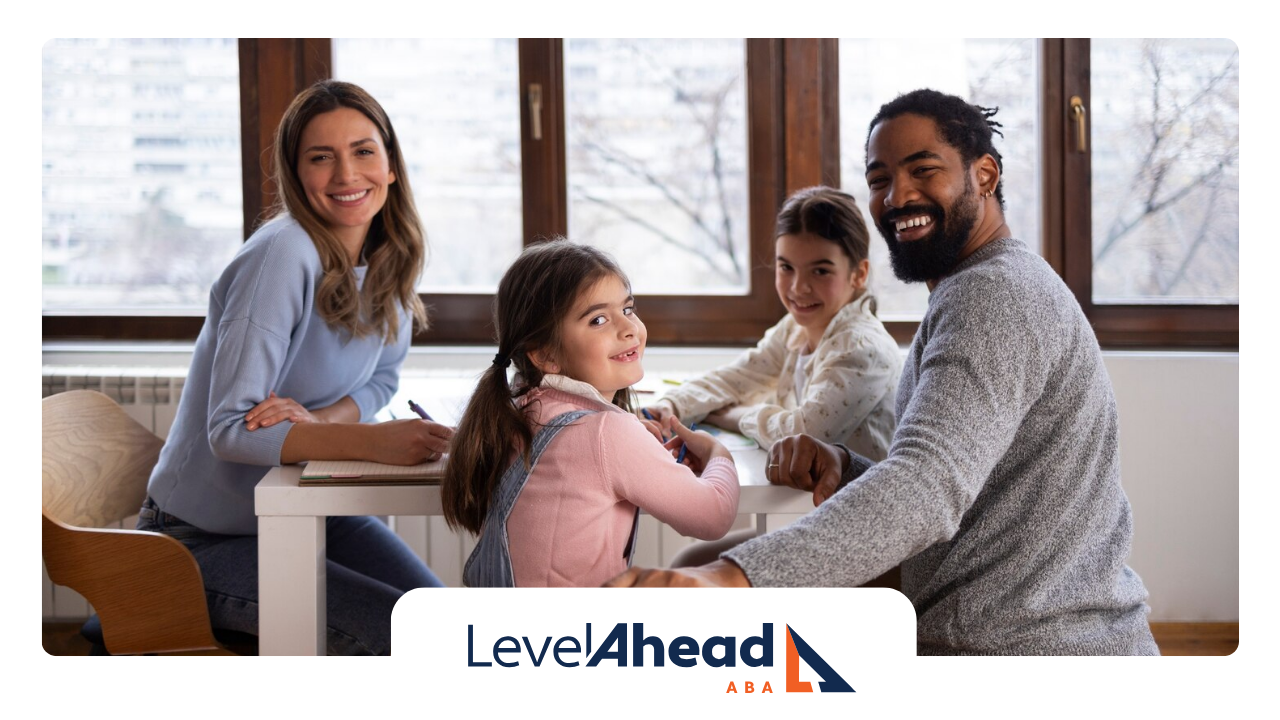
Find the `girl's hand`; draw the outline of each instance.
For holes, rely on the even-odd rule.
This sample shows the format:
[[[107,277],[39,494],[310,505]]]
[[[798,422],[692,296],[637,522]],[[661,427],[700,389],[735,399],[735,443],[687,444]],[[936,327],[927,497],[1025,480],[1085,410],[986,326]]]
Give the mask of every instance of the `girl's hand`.
[[[270,427],[282,421],[287,420],[295,423],[318,422],[324,421],[290,398],[281,398],[271,391],[268,398],[255,406],[245,415],[246,428],[252,432],[260,427]]]
[[[453,428],[429,421],[417,419],[403,419],[390,421],[368,426],[372,441],[369,445],[369,460],[386,464],[401,465],[411,465],[438,460],[444,454],[448,452],[454,432]]]
[[[637,416],[649,432],[662,443],[666,443],[669,439],[668,434],[664,429],[668,423],[668,418],[675,417],[672,407],[669,403],[660,402],[650,406],[644,407],[636,411]]]
[[[656,421],[645,418],[641,416],[640,421],[647,431],[660,443],[665,443],[667,438],[662,429],[661,425]]]
[[[667,425],[668,418],[676,416],[673,410],[672,405],[668,402],[658,402],[654,404],[640,409],[637,414],[644,419],[646,411],[651,419],[663,426]]]
[[[636,416],[653,437],[658,438],[658,442],[667,442],[672,436],[665,429],[669,418],[675,418],[676,414],[669,402],[658,402],[656,404],[636,410]]]
[[[734,432],[740,432],[740,424],[743,417],[747,414],[748,408],[743,406],[729,406],[720,409],[707,415],[704,421],[714,426]]]
[[[674,437],[663,445],[672,453],[673,457],[678,457],[680,448],[687,447],[683,463],[691,468],[696,474],[701,475],[708,462],[715,457],[723,457],[732,461],[732,455],[721,443],[708,433],[701,431],[693,431],[683,425],[678,418],[670,416],[667,424]]]

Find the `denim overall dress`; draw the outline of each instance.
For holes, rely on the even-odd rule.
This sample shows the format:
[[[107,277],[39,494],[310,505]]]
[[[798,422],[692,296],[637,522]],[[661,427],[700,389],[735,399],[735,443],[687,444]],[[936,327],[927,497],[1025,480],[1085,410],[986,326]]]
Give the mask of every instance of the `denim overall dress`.
[[[509,547],[507,520],[517,500],[540,457],[560,431],[582,417],[598,411],[579,410],[564,413],[555,417],[534,435],[528,469],[522,458],[517,458],[503,475],[492,499],[476,545],[464,567],[463,580],[466,587],[515,587],[515,582]],[[638,529],[639,509],[637,507],[630,539],[624,552],[629,567]]]

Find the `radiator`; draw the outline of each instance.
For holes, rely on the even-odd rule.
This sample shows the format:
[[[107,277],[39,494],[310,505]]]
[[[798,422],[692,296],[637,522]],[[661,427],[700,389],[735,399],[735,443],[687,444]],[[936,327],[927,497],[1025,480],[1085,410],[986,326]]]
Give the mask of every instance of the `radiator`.
[[[184,368],[126,368],[47,366],[43,368],[43,397],[76,389],[96,390],[115,400],[132,418],[162,438],[166,438],[174,420],[185,377]],[[474,539],[467,533],[450,531],[442,517],[394,516],[386,519],[389,525],[447,586],[461,586],[462,568],[474,545]],[[635,556],[635,564],[647,567],[666,566],[675,553],[692,542],[648,515],[642,515]],[[43,616],[44,620],[73,621],[86,619],[93,611],[81,595],[68,588],[52,584],[42,564]],[[401,377],[419,383],[430,383],[433,377],[457,377],[459,373],[442,374],[438,371],[406,371]],[[740,516],[734,528],[752,527],[750,516]],[[133,529],[137,518],[127,518],[118,527]]]

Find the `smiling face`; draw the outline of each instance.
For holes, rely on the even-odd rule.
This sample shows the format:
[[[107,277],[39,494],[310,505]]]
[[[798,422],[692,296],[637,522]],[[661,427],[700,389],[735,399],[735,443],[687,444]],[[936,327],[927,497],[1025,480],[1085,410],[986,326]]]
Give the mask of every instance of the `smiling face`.
[[[357,109],[344,107],[315,116],[306,126],[300,136],[297,173],[309,204],[318,217],[335,233],[353,258],[357,257],[373,219],[386,203],[387,187],[396,181],[382,137],[374,123]]]
[[[592,385],[607,399],[612,399],[616,392],[637,383],[644,375],[642,361],[647,339],[647,330],[635,313],[634,300],[628,287],[616,276],[611,274],[600,279],[580,294],[569,313],[559,323],[560,350],[549,357],[542,353],[534,353],[533,360],[544,373],[558,373]]]
[[[973,175],[980,169],[986,171],[986,161],[966,167],[959,152],[940,138],[933,120],[919,115],[904,114],[877,124],[868,139],[866,179],[871,193],[869,208],[874,224],[887,242],[895,275],[907,282],[936,280],[951,270],[962,256],[978,222],[979,198]]]
[[[810,233],[781,235],[776,241],[775,286],[780,299],[797,324],[804,328],[811,341],[810,350],[839,310],[863,293],[866,284],[868,262],[864,260],[856,265],[836,243]]]

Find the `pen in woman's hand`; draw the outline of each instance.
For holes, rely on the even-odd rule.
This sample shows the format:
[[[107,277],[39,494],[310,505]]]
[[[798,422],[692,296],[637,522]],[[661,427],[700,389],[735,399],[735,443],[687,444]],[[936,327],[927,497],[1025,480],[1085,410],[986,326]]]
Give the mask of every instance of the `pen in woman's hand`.
[[[410,399],[408,403],[411,410],[423,419],[434,422],[433,418],[420,406]]]

